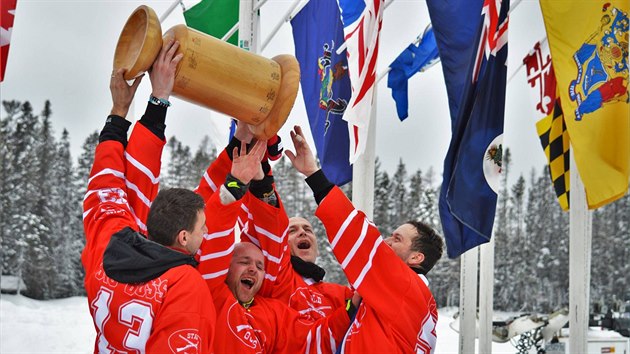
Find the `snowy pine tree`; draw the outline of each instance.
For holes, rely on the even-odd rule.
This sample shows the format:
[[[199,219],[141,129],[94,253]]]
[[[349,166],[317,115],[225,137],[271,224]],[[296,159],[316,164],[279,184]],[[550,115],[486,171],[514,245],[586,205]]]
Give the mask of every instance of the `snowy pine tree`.
[[[202,174],[195,174],[193,171],[192,157],[190,147],[184,144],[175,137],[173,137],[168,140],[167,147],[170,157],[167,166],[167,172],[161,180],[164,183],[160,186],[163,188],[180,188],[193,189],[197,184]]]
[[[390,196],[391,184],[390,179],[386,171],[381,170],[381,161],[376,157],[375,166],[375,175],[374,198],[374,223],[382,234],[387,234],[393,230],[390,215],[390,210],[392,209]]]
[[[9,237],[8,232],[12,225],[12,214],[13,200],[12,196],[13,184],[17,181],[13,174],[14,155],[16,152],[14,148],[16,142],[14,134],[17,117],[20,111],[21,103],[16,101],[2,101],[6,116],[0,122],[0,247],[0,274],[15,274],[15,260],[17,249],[17,240],[13,237]]]
[[[200,180],[210,164],[213,161],[217,158],[217,150],[214,146],[210,140],[209,136],[204,136],[201,142],[192,159],[191,164],[191,172],[194,180],[196,178],[194,186],[195,188],[197,186]]]
[[[397,227],[408,220],[410,216],[410,206],[407,202],[407,192],[408,194],[407,183],[408,185],[406,167],[401,158],[400,159],[395,172],[392,178],[392,188],[389,195],[391,196],[392,205],[392,209],[390,209],[390,217],[393,228]]]
[[[424,179],[421,170],[417,170],[411,177],[409,181],[409,190],[407,194],[406,203],[408,205],[409,215],[409,220],[419,220],[424,222],[422,213],[423,207],[423,199],[425,187],[424,183]]]
[[[54,240],[52,249],[55,263],[56,280],[52,289],[55,298],[72,296],[84,293],[83,286],[83,268],[80,261],[81,252],[84,246],[84,240],[82,218],[82,196],[76,188],[75,178],[70,150],[70,144],[68,131],[64,129],[60,140],[56,147],[54,159],[55,163],[51,176],[56,183],[53,186],[51,195],[49,199],[54,217],[51,230]]]

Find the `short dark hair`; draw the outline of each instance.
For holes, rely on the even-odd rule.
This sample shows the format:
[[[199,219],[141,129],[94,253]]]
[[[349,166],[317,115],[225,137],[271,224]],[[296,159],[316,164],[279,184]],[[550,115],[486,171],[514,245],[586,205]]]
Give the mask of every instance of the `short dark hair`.
[[[187,189],[177,188],[171,188],[160,191],[152,203],[148,216],[146,225],[149,239],[166,246],[172,246],[175,242],[177,234],[182,230],[193,230],[197,221],[197,215],[200,210],[204,210],[205,205],[203,198],[199,195]]]
[[[410,249],[413,251],[421,252],[424,256],[424,260],[419,266],[424,274],[428,273],[442,256],[444,247],[444,243],[440,235],[430,226],[420,221],[411,220],[406,222],[408,224],[414,226],[419,236],[414,237]]]

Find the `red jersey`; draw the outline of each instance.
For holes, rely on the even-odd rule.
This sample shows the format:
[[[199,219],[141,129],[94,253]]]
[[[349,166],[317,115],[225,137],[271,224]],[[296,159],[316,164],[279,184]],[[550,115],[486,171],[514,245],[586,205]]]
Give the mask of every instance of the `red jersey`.
[[[156,184],[139,186],[127,179],[128,173],[135,169],[145,175],[146,170],[155,177],[159,172],[159,162],[147,165],[140,162],[155,160],[155,150],[144,145],[135,145],[133,137],[128,148],[138,154],[133,159],[127,158],[122,144],[112,140],[102,142],[97,146],[95,160],[88,184],[88,189],[84,202],[84,226],[86,237],[86,245],[82,255],[82,262],[86,271],[85,286],[97,335],[94,352],[106,353],[119,351],[142,353],[148,352],[197,353],[211,353],[214,330],[215,313],[210,294],[198,272],[190,265],[173,266],[155,278],[139,283],[123,283],[106,276],[103,266],[104,252],[114,234],[138,237],[134,230],[138,230],[144,210],[139,204],[151,198],[138,191],[157,190]],[[141,238],[143,242],[173,258],[185,258],[190,257]],[[150,133],[142,125],[137,125],[138,134]],[[164,143],[158,140],[154,148],[161,149]],[[137,184],[144,178],[138,177]]]
[[[139,123],[134,125],[129,141],[125,149],[125,184],[127,188],[129,206],[140,231],[146,235],[147,230],[145,225],[151,204],[155,198],[159,190],[159,186],[161,166],[161,158],[163,149],[166,142],[160,139],[142,124]]]
[[[195,191],[202,196],[207,201],[218,189],[224,182],[227,175],[231,170],[232,162],[225,149],[224,149],[210,165],[202,177],[200,182]]]
[[[221,205],[219,193],[215,193],[206,201],[207,219],[208,233],[202,243],[199,259],[200,263],[198,268],[211,291],[217,312],[215,347],[216,353],[293,353],[308,352],[317,353],[319,349],[325,346],[333,346],[340,341],[349,324],[349,319],[344,307],[328,317],[313,322],[278,300],[266,298],[257,293],[251,306],[247,309],[240,305],[225,283],[231,259],[235,241],[234,231],[238,214],[242,212],[242,199],[247,200],[248,204],[257,203],[268,205],[248,193],[239,201],[226,205]],[[270,210],[279,209],[269,206]]]
[[[352,298],[353,292],[349,287],[333,283],[317,282],[310,278],[303,278],[292,266],[290,250],[288,246],[288,217],[279,198],[279,210],[273,210],[271,206],[254,198],[250,198],[246,208],[248,220],[242,227],[241,240],[256,243],[263,251],[268,269],[263,286],[260,293],[265,296],[280,300],[312,320],[316,320],[329,315],[339,308],[345,308],[347,299]]]
[[[398,257],[390,247],[385,244],[377,228],[362,212],[356,209],[338,187],[334,187],[321,202],[315,214],[323,222],[333,251],[349,281],[363,298],[353,322],[342,344],[341,353],[433,353],[436,342],[437,307],[425,277],[416,273]]]

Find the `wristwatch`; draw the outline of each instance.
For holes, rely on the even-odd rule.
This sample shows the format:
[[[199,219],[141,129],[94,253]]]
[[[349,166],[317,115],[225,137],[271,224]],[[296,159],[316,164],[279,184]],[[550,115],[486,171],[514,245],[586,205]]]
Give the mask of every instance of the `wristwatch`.
[[[149,100],[148,102],[155,105],[163,107],[167,107],[166,108],[171,106],[171,104],[168,100],[160,98],[156,98],[155,96],[151,95],[150,94]]]

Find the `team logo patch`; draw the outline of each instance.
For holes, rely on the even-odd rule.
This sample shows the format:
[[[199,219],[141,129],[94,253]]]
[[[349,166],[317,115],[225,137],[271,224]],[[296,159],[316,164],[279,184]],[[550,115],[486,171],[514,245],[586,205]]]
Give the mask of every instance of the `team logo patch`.
[[[200,346],[201,340],[197,329],[183,329],[172,333],[168,340],[168,343],[172,353],[183,354],[192,354],[199,353],[201,350]]]
[[[607,104],[618,102],[628,102],[629,97],[627,88],[628,78],[628,32],[629,26],[628,15],[617,8],[613,7],[609,2],[603,6],[599,26],[585,41],[573,56],[577,69],[577,78],[570,83],[569,92],[569,99],[577,104],[575,112],[576,120],[580,121],[583,117],[598,110]]]
[[[254,329],[250,324],[247,318],[248,314],[238,310],[239,305],[235,301],[228,310],[227,317],[228,326],[234,335],[246,346],[252,349],[257,353],[263,353],[261,341],[265,343],[265,337],[262,331]]]
[[[314,320],[325,317],[327,312],[331,311],[332,307],[327,305],[323,305],[323,296],[319,293],[310,291],[304,287],[300,287],[289,297],[289,307],[296,309],[302,315]]]
[[[98,196],[102,204],[103,203],[110,202],[118,204],[125,204],[127,203],[125,191],[119,188],[107,188],[98,190]]]

